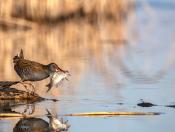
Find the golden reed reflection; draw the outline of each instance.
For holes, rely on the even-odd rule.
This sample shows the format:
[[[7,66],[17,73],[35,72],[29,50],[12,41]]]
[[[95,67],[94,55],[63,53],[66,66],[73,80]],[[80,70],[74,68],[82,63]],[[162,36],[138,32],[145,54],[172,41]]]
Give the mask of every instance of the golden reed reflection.
[[[5,0],[7,1],[0,0],[0,16],[3,17],[9,17],[9,16],[21,18],[35,21],[52,20],[58,20],[59,18],[63,18],[71,16],[82,16],[87,15],[91,17],[95,15],[95,16],[102,17],[120,17],[120,16],[125,14],[133,4],[134,0],[109,0],[111,1],[103,0],[95,0],[91,1],[87,0],[44,0],[41,1],[37,0],[20,0],[16,1],[10,0]],[[74,14],[77,13],[79,14]]]
[[[73,79],[72,83],[77,84],[79,80],[83,74],[86,70],[87,66],[84,62],[85,59],[92,58],[96,60],[95,62],[100,62],[96,64],[102,68],[103,58],[103,50],[107,47],[106,40],[113,41],[117,44],[118,40],[120,42],[124,40],[124,33],[123,35],[124,29],[122,23],[117,24],[116,22],[111,22],[110,26],[104,23],[97,25],[101,28],[98,28],[88,23],[82,22],[68,22],[59,26],[51,27],[39,26],[31,31],[22,32],[14,33],[1,33],[0,48],[1,55],[0,58],[1,63],[0,72],[0,80],[14,80],[19,79],[13,69],[13,65],[12,60],[13,56],[17,54],[22,47],[24,51],[26,59],[30,59],[46,64],[50,62],[55,62],[59,65],[65,69],[69,69],[72,74],[77,76],[70,79]]]
[[[57,17],[60,13],[71,12],[75,11],[74,7],[83,7],[83,10],[88,9],[87,5],[89,6],[89,10],[94,13],[98,14],[98,16],[101,16],[102,12],[105,14],[112,14],[116,17],[115,15],[117,10],[125,9],[126,7],[123,0],[117,2],[113,0],[110,4],[114,4],[109,10],[105,9],[109,6],[109,2],[105,1],[106,0],[101,1],[97,0],[89,5],[86,0],[75,6],[77,1],[71,1],[72,2],[65,0],[63,4],[65,8],[62,10],[56,10],[55,5],[59,5],[60,1],[55,0],[51,2],[47,0],[44,0],[42,4],[39,3],[39,1],[29,0],[26,1],[20,0],[20,2],[15,3],[11,0],[9,0],[5,2],[0,1],[0,14],[2,19],[0,19],[0,52],[1,54],[0,59],[1,63],[0,70],[0,80],[18,80],[19,78],[14,71],[13,66],[12,58],[22,49],[24,50],[25,58],[28,59],[40,62],[40,63],[47,64],[51,62],[55,62],[62,68],[70,70],[70,74],[74,75],[69,83],[70,87],[75,87],[78,85],[80,80],[84,75],[88,69],[92,62],[87,64],[85,60],[91,59],[96,65],[96,69],[103,71],[102,73],[108,74],[108,68],[104,61],[104,54],[107,56],[112,56],[116,51],[126,40],[126,31],[124,21],[124,19],[102,19],[100,17],[93,23],[85,20],[75,19],[71,21],[70,20],[55,24],[50,23],[44,24],[36,20],[40,19],[43,21],[47,18],[51,20],[54,12]],[[48,80],[45,80],[40,83],[36,83],[36,87],[43,87],[43,89],[40,89],[40,94],[44,94],[46,90],[45,86],[48,82]],[[54,95],[58,95],[60,91],[52,89]],[[26,14],[20,14],[18,11],[20,10],[25,11]],[[110,80],[110,75],[102,75]],[[30,17],[32,21],[27,21]],[[39,10],[42,6],[43,11]],[[49,18],[47,17],[49,13]],[[107,11],[111,11],[110,13]]]

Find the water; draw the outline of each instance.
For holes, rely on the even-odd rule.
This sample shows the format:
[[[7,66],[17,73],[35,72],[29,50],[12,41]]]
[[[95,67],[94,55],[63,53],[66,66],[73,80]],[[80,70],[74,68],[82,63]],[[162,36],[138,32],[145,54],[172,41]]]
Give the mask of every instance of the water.
[[[69,130],[71,132],[93,131],[110,132],[120,131],[125,132],[139,131],[146,132],[153,132],[157,131],[162,132],[171,132],[174,128],[174,115],[175,109],[166,107],[163,105],[171,104],[175,104],[174,77],[175,74],[174,69],[174,44],[175,26],[174,22],[175,18],[175,5],[174,1],[158,1],[152,0],[145,1],[136,1],[136,8],[129,15],[127,21],[120,23],[113,21],[101,21],[96,24],[92,24],[84,21],[76,21],[60,24],[53,27],[41,26],[37,25],[35,29],[24,31],[11,31],[7,33],[2,33],[0,41],[1,60],[0,77],[1,80],[14,80],[19,79],[12,68],[12,57],[23,47],[26,59],[31,59],[46,64],[50,62],[54,62],[64,69],[69,70],[72,75],[68,82],[66,81],[58,88],[54,88],[48,93],[44,92],[48,89],[44,86],[48,83],[48,79],[40,83],[36,83],[37,91],[41,96],[48,98],[55,98],[59,100],[58,102],[46,101],[30,105],[27,110],[30,111],[34,108],[33,116],[39,117],[48,122],[46,115],[46,109],[59,115],[82,112],[109,111],[129,111],[152,112],[160,112],[164,114],[153,116],[126,116],[98,118],[94,117],[63,117],[68,121],[71,126]],[[4,132],[8,132],[12,131],[19,119],[6,119],[0,120],[0,131]],[[141,99],[160,105],[149,108],[141,108],[136,105]],[[12,109],[16,111],[23,112],[27,106],[19,106]],[[122,105],[117,103],[123,103]]]

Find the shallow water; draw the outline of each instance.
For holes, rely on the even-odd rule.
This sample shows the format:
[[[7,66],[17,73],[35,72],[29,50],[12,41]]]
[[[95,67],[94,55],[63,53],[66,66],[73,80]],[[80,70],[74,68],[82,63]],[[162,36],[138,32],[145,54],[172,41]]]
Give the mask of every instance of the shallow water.
[[[54,88],[48,93],[44,92],[48,89],[44,86],[48,83],[48,79],[40,83],[36,82],[37,93],[46,98],[55,98],[60,100],[56,102],[48,101],[37,103],[33,105],[29,105],[28,112],[34,108],[33,116],[42,118],[47,121],[46,113],[46,109],[59,115],[82,112],[109,111],[129,111],[152,112],[160,112],[164,114],[153,116],[138,116],[100,117],[63,117],[68,121],[71,126],[69,132],[78,132],[99,131],[104,132],[108,131],[113,132],[117,131],[128,132],[132,131],[137,132],[141,131],[144,132],[171,132],[175,128],[174,123],[174,115],[175,109],[166,107],[163,105],[175,104],[174,78],[175,74],[174,70],[175,66],[174,60],[175,24],[174,25],[175,17],[175,1],[144,0],[145,1],[137,1],[136,7],[129,15],[126,21],[119,23],[112,21],[101,21],[96,24],[80,21],[69,22],[62,24],[54,25],[54,27],[38,26],[35,29],[27,31],[13,31],[1,35],[0,42],[1,59],[0,80],[14,80],[19,79],[13,70],[12,57],[23,47],[26,59],[31,59],[46,64],[50,62],[54,62],[64,69],[69,70],[72,75],[69,80],[64,82],[59,88]],[[20,119],[5,119],[0,121],[0,131],[5,132],[13,131],[15,125]],[[136,105],[142,99],[160,105],[149,108],[142,108]],[[19,112],[23,112],[27,106],[19,106],[12,109]]]

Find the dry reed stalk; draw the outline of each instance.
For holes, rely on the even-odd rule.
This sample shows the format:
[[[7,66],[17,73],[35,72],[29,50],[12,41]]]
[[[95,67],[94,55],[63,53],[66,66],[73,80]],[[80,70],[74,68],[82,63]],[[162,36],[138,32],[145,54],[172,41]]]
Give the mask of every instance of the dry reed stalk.
[[[10,17],[12,12],[12,0],[0,0],[0,17]]]
[[[64,115],[67,116],[83,116],[92,117],[95,116],[93,117],[102,116],[102,117],[109,116],[123,116],[138,115],[158,115],[161,113],[155,112],[88,112],[86,113],[82,113],[68,114]]]
[[[17,113],[0,113],[0,118],[4,118],[13,117],[25,117],[25,115]]]

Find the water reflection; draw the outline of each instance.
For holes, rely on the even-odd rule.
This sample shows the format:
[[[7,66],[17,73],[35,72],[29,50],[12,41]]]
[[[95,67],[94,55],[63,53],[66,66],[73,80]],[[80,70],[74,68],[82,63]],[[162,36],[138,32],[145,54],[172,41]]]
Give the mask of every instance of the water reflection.
[[[0,80],[11,81],[19,79],[15,72],[14,72],[12,59],[14,55],[20,51],[21,47],[24,51],[24,55],[26,59],[37,61],[41,63],[46,64],[52,62],[56,62],[59,66],[69,70],[72,76],[69,82],[64,83],[63,85],[58,88],[53,88],[49,94],[52,94],[52,99],[53,97],[61,99],[63,101],[60,103],[66,103],[69,99],[68,103],[72,105],[79,103],[78,99],[83,97],[76,95],[81,91],[81,87],[82,79],[87,77],[88,82],[85,82],[85,86],[89,87],[89,94],[95,94],[91,88],[92,83],[86,84],[93,79],[91,76],[98,75],[103,81],[103,83],[109,87],[112,85],[119,86],[121,82],[117,82],[117,78],[116,73],[112,72],[108,62],[105,62],[110,58],[114,59],[113,56],[116,51],[122,47],[127,38],[125,36],[125,27],[123,22],[117,22],[112,20],[108,22],[106,21],[101,21],[95,24],[95,25],[85,21],[72,21],[53,26],[49,26],[36,24],[36,27],[29,30],[23,31],[14,30],[10,32],[1,32],[0,46],[0,50],[2,54],[0,57],[1,64],[0,71]],[[57,103],[43,102],[42,106],[39,104],[32,107],[29,105],[23,106],[23,105],[13,108],[15,111],[24,112],[28,114],[33,113],[33,115],[37,115],[45,112],[46,106],[54,111],[60,112],[68,106],[66,105],[60,107]],[[47,96],[46,91],[47,89],[45,85],[47,84],[49,80],[45,80],[38,83],[38,82],[35,83],[38,93],[42,96]],[[90,76],[86,76],[87,72],[92,73]],[[118,93],[114,96],[120,96],[120,92],[115,92]],[[19,88],[22,87],[18,85],[15,87]],[[66,96],[62,98],[63,94]]]
[[[13,109],[19,107],[19,106],[23,106],[24,108],[22,111],[22,113],[29,114],[33,114],[33,113],[35,110],[35,105],[36,105],[33,101],[31,102],[28,100],[1,100],[0,103],[0,112],[13,112],[12,109],[13,107]]]
[[[103,49],[105,48],[109,55],[112,56],[112,52],[118,48],[122,46],[121,42],[125,41],[124,30],[124,25],[121,23],[116,23],[115,21],[107,22],[99,22],[97,26],[92,25],[83,21],[78,22],[69,22],[57,26],[51,27],[42,26],[38,25],[37,28],[31,30],[24,33],[19,31],[10,34],[2,33],[0,43],[1,43],[0,48],[2,55],[0,58],[0,60],[3,64],[0,69],[0,80],[14,80],[18,79],[13,69],[12,59],[14,55],[19,52],[20,47],[24,50],[25,58],[28,59],[37,61],[46,64],[49,62],[55,62],[59,65],[65,69],[70,69],[70,73],[75,76],[69,84],[73,87],[76,87],[76,85],[82,77],[88,68],[88,66],[84,62],[85,60],[89,61],[89,58],[94,58],[87,63],[96,63],[94,65],[98,70],[105,71],[102,73],[106,74],[109,68],[101,64],[105,64],[103,57]],[[41,93],[45,93],[46,89],[42,88],[38,89]],[[113,41],[112,45],[115,44],[115,48],[112,48],[110,42]],[[39,87],[45,87],[44,83]],[[104,75],[105,78],[109,77],[109,75]],[[111,40],[107,42],[105,40]],[[96,62],[101,62],[97,64]]]
[[[69,122],[67,121],[69,120],[65,121],[62,119],[64,118],[58,119],[58,117],[52,114],[47,110],[48,114],[44,115],[47,116],[49,119],[49,123],[43,119],[41,118],[31,117],[27,118],[25,117],[21,119],[18,121],[13,129],[13,132],[27,132],[25,131],[30,132],[57,132],[66,131],[68,130],[70,126],[67,122]]]
[[[49,123],[44,120],[40,118],[22,118],[24,119],[20,119],[15,126],[13,130],[13,132],[50,132]]]

